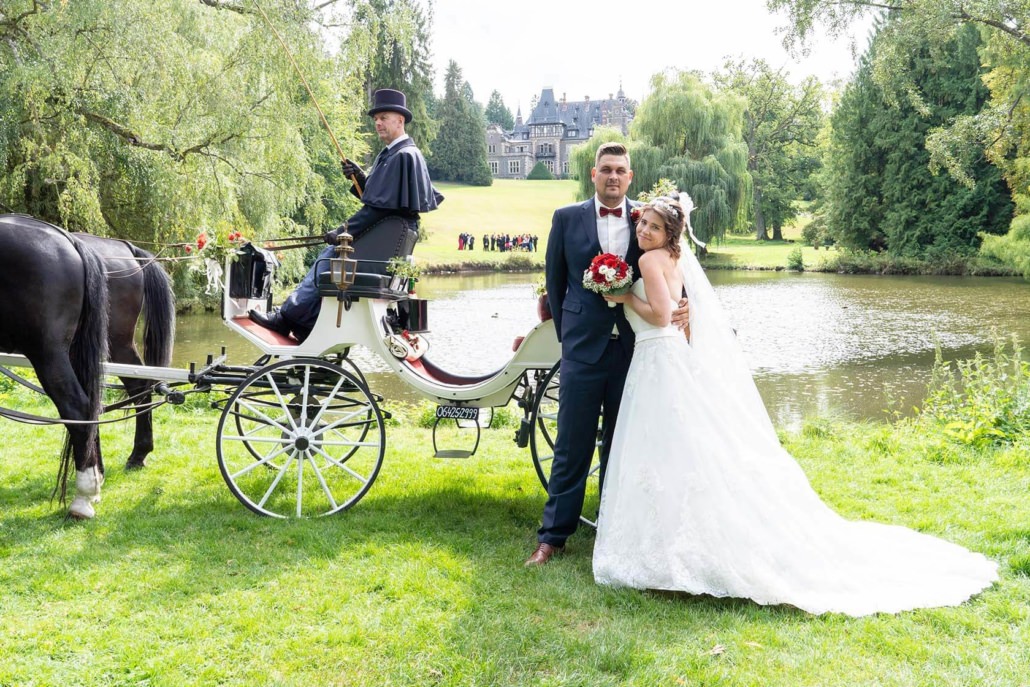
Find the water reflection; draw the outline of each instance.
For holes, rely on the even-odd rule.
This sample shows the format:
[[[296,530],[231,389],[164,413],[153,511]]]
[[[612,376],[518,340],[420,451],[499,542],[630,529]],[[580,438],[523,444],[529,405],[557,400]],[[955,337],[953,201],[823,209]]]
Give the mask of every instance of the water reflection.
[[[984,278],[857,276],[760,272],[714,271],[709,274],[733,324],[777,426],[795,427],[806,415],[836,413],[858,418],[881,418],[888,405],[907,413],[921,400],[933,361],[935,341],[939,341],[947,359],[964,358],[990,347],[992,329],[1003,335],[1017,334],[1022,341],[1030,340],[1030,284],[1018,279]],[[539,276],[525,273],[425,277],[419,285],[420,296],[430,299],[430,358],[443,368],[470,374],[487,372],[502,367],[511,355],[511,342],[538,322],[532,286]],[[232,362],[250,363],[259,352],[230,333],[215,315],[180,316],[174,363],[181,368],[226,345]],[[385,371],[385,365],[366,352],[356,352],[354,357],[369,374],[374,389],[388,398],[415,401],[419,398]]]

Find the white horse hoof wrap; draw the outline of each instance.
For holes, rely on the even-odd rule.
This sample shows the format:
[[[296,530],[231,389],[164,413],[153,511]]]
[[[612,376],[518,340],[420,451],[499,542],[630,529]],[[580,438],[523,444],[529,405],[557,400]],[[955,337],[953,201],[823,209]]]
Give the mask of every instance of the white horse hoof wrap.
[[[73,500],[69,508],[69,515],[74,518],[82,520],[95,518],[95,510],[87,498],[80,496],[76,496]]]
[[[82,471],[76,471],[76,495],[68,509],[71,516],[80,519],[92,519],[95,515],[95,511],[91,504],[100,501],[100,492],[104,477],[96,467]]]

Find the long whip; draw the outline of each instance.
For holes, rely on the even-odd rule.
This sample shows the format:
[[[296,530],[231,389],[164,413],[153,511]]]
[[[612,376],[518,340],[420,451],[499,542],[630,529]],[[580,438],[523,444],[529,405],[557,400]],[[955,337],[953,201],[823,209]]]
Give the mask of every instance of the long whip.
[[[261,15],[267,25],[279,42],[308,93],[318,113],[325,128],[337,150],[342,161],[347,163],[348,159],[337,140],[307,80],[297,64],[290,50],[257,0],[252,0],[252,3]],[[356,175],[349,175],[359,198],[363,195],[363,191]]]

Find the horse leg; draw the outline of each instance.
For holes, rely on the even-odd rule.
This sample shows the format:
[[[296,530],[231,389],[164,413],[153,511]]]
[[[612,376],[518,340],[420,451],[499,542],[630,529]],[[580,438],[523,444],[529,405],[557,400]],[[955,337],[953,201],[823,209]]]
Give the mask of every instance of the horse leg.
[[[90,519],[96,515],[92,504],[99,501],[100,489],[104,479],[99,449],[99,433],[96,426],[71,424],[66,426],[69,438],[69,449],[74,459],[76,472],[76,494],[69,508],[69,514],[76,519]],[[90,408],[88,395],[83,391],[67,358],[50,358],[42,364],[32,363],[42,386],[55,405],[62,419],[80,421],[90,420]]]
[[[153,418],[150,410],[137,414],[135,420],[135,432],[133,449],[126,462],[126,470],[145,468],[145,459],[153,450],[153,430],[152,426]],[[134,399],[135,406],[143,406],[150,404],[152,400],[152,383],[146,380],[131,378],[122,378],[121,380],[130,398]]]

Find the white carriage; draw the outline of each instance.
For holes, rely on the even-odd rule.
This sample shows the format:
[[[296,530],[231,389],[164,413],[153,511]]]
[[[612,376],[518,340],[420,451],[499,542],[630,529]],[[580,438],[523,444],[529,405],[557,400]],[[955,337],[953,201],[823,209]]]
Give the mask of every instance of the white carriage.
[[[342,262],[319,265],[322,309],[310,336],[302,343],[259,326],[248,318],[248,310],[269,307],[268,270],[260,250],[226,267],[222,316],[227,326],[264,354],[225,402],[218,427],[217,450],[220,469],[233,494],[250,509],[260,514],[280,517],[322,515],[343,511],[359,501],[375,481],[386,454],[386,432],[381,401],[349,354],[358,345],[377,355],[396,377],[425,398],[437,404],[437,422],[464,422],[477,433],[472,450],[444,450],[436,445],[436,428],[433,435],[434,454],[443,457],[465,457],[474,453],[479,444],[480,410],[505,406],[515,400],[524,413],[515,439],[521,447],[529,446],[540,482],[546,487],[553,450],[558,397],[560,347],[551,320],[541,321],[514,345],[513,357],[500,369],[484,375],[461,375],[442,369],[420,353],[426,333],[410,336],[411,329],[423,330],[427,303],[409,297],[407,285],[387,272],[388,258],[409,254],[414,242],[405,223],[391,219],[375,230],[380,244],[370,250],[357,241],[357,260],[345,267],[354,270],[353,284],[341,284],[346,270]],[[217,368],[209,371],[217,384]],[[222,368],[231,375],[235,368]]]

